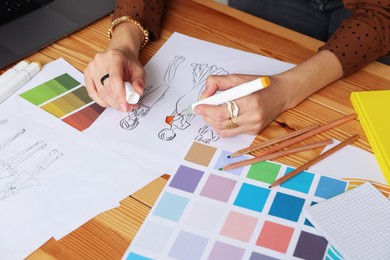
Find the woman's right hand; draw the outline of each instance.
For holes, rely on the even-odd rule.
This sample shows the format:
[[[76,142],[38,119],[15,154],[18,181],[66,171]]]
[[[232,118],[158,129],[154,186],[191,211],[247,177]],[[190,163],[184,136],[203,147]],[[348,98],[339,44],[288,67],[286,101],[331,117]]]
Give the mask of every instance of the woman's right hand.
[[[120,111],[125,112],[129,111],[137,107],[137,105],[131,105],[127,103],[125,96],[124,80],[130,82],[135,90],[142,96],[145,79],[145,73],[143,67],[138,58],[139,47],[143,40],[143,35],[138,26],[129,23],[123,23],[115,27],[115,32],[111,40],[109,48],[103,52],[97,53],[92,61],[88,65],[84,72],[84,79],[89,96],[102,107],[112,107]],[[108,73],[109,77],[104,80],[104,86],[101,82],[101,78]]]

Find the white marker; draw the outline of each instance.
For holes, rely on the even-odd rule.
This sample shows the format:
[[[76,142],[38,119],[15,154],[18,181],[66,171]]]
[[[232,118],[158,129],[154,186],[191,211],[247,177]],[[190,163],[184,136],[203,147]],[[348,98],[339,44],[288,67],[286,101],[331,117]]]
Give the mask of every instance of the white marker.
[[[135,90],[129,82],[125,82],[125,85],[126,99],[129,104],[137,104],[140,98],[140,96]]]
[[[4,72],[4,73],[0,75],[0,86],[7,82],[9,80],[15,75],[27,66],[29,63],[29,62],[24,60],[22,61],[21,61],[11,68]]]
[[[2,85],[0,87],[0,103],[1,103],[7,98],[21,87],[30,80],[33,76],[39,72],[41,67],[40,63],[36,62],[33,62],[20,71],[15,75],[8,81]]]
[[[226,102],[234,100],[251,94],[259,90],[270,86],[270,81],[269,77],[261,77],[249,82],[247,82],[222,92],[201,100],[194,103],[186,109],[179,114],[181,115],[190,114],[194,114],[194,108],[198,105],[202,104],[211,105],[220,105]]]

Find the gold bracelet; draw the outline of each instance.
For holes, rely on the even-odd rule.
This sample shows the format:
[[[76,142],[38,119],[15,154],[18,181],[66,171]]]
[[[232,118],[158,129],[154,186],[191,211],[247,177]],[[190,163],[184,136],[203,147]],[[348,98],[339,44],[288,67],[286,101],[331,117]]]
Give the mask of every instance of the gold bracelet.
[[[132,23],[136,25],[140,28],[144,35],[144,39],[140,47],[141,50],[148,42],[149,40],[149,31],[142,26],[142,24],[130,16],[123,16],[118,18],[113,21],[112,22],[109,29],[108,30],[108,38],[111,39],[112,37],[113,31],[115,27],[116,26],[121,23],[124,22],[128,22]]]

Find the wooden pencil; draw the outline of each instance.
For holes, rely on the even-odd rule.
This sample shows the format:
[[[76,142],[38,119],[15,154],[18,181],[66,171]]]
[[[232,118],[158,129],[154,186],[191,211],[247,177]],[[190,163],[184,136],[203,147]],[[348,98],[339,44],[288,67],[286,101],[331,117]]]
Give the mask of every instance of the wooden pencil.
[[[282,141],[292,138],[310,131],[314,129],[319,127],[318,123],[317,125],[312,125],[295,131],[287,134],[276,137],[258,144],[239,150],[235,152],[228,156],[228,158],[239,156],[253,151],[258,150]]]
[[[357,134],[355,134],[332,148],[316,157],[287,174],[273,182],[269,187],[270,188],[277,186],[290,179],[305,170],[306,170],[313,165],[318,162],[322,160],[341,149],[342,148],[356,140],[360,136]]]
[[[327,140],[318,142],[310,144],[303,145],[298,147],[280,151],[266,155],[245,160],[230,164],[223,167],[218,170],[229,170],[248,165],[263,161],[270,160],[280,157],[304,151],[314,149],[319,147],[328,145],[332,143],[332,142],[331,138]]]
[[[313,136],[319,133],[344,123],[353,119],[356,117],[356,114],[351,114],[334,121],[327,124],[314,129],[301,135],[285,141],[266,150],[259,154],[257,157],[263,156],[267,154],[270,154],[285,148],[289,146],[299,142],[305,139]]]

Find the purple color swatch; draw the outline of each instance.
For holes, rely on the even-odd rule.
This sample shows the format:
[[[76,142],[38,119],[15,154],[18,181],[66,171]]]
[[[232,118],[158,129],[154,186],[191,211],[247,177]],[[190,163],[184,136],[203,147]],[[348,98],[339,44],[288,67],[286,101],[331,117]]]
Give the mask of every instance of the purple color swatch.
[[[195,169],[182,165],[181,165],[174,176],[169,186],[173,187],[174,188],[193,193],[202,177],[204,173],[202,171]]]
[[[235,180],[230,179],[216,175],[211,174],[207,180],[200,194],[203,196],[220,201],[225,202],[227,202],[235,186],[236,182]]]

